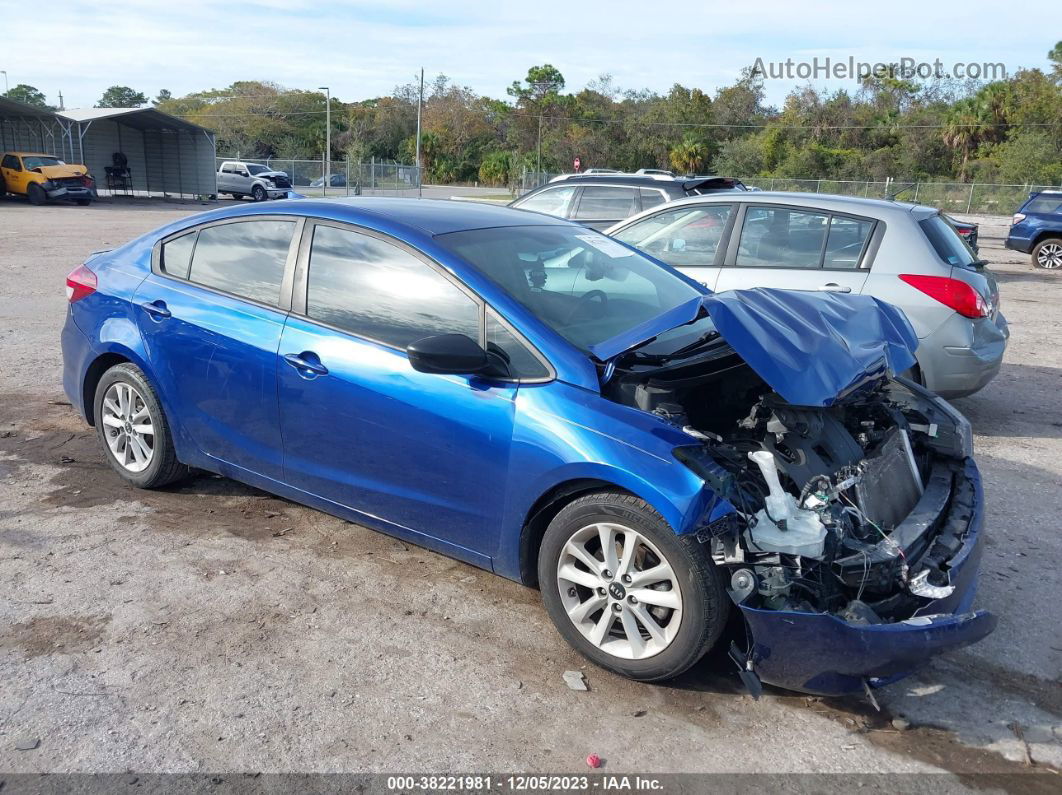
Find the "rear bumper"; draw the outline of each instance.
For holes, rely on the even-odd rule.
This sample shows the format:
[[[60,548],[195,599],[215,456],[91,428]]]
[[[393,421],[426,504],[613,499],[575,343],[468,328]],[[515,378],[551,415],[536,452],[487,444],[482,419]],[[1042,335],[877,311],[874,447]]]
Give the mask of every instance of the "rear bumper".
[[[956,398],[973,394],[988,384],[998,373],[1002,363],[1010,332],[1005,316],[1000,313],[994,318],[970,320],[956,313],[943,325],[922,341],[916,354],[927,388],[946,398]]]
[[[1033,238],[1025,238],[1009,234],[1004,243],[1005,248],[1027,254],[1030,253],[1033,247]]]
[[[89,340],[73,320],[72,314],[68,309],[65,323],[61,335],[61,344],[63,360],[63,383],[64,391],[72,405],[84,419],[88,417],[84,402],[84,391],[85,375],[95,355]]]
[[[995,630],[997,617],[984,611],[971,612],[984,542],[984,501],[980,475],[972,459],[966,459],[958,476],[966,478],[974,488],[968,528],[962,545],[948,563],[953,592],[947,597],[927,603],[905,622],[871,625],[850,623],[830,614],[773,611],[741,606],[753,640],[752,657],[755,672],[763,682],[793,690],[822,695],[837,695],[862,691],[865,682],[876,687],[898,680],[926,664],[934,655],[977,642]]]

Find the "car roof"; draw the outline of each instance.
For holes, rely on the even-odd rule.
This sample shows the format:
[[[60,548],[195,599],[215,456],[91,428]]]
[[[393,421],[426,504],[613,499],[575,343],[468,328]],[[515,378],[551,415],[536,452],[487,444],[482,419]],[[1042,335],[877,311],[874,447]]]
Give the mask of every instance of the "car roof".
[[[49,153],[29,151],[10,151],[8,152],[4,152],[5,155],[15,155],[23,157],[26,156],[32,156],[51,157],[57,159],[61,159],[60,157]]]
[[[857,197],[831,194],[776,191],[752,191],[747,194],[742,193],[742,201],[749,203],[797,204],[826,209],[838,209],[844,206],[850,212],[857,212],[860,207],[866,212],[897,212],[921,214],[923,212],[935,214],[939,212],[937,208],[894,200]],[[677,200],[671,204],[683,204],[703,202],[723,202],[734,201],[733,193],[725,192],[691,196]]]
[[[226,218],[252,215],[289,214],[359,224],[396,233],[404,232],[431,236],[476,229],[517,226],[571,226],[570,222],[542,214],[479,202],[391,197],[352,197],[326,200],[294,199],[255,204],[226,207],[184,220],[195,220],[192,225]]]

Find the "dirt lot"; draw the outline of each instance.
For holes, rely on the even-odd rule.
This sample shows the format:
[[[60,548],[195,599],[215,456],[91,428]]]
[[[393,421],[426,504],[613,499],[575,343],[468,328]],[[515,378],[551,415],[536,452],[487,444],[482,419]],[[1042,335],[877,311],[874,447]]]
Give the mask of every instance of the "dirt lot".
[[[879,692],[883,712],[877,714],[863,699],[819,700],[771,690],[757,703],[744,694],[728,660],[716,654],[667,687],[638,685],[586,666],[553,631],[534,590],[221,478],[200,477],[167,491],[149,493],[126,488],[104,464],[93,434],[72,411],[61,390],[58,336],[65,312],[63,278],[84,256],[204,207],[156,204],[34,208],[19,202],[0,202],[0,741],[0,771],[584,771],[588,752],[604,757],[607,771],[931,772],[1006,773],[1062,766],[1062,634],[1059,629],[1062,492],[1062,275],[1033,271],[1026,258],[1002,250],[1005,219],[981,219],[983,252],[995,265],[1014,336],[1001,375],[983,393],[957,403],[973,422],[988,495],[988,539],[978,603],[999,613],[1000,629],[983,643],[937,661],[924,673]],[[591,691],[571,692],[560,676],[572,668],[585,668]]]

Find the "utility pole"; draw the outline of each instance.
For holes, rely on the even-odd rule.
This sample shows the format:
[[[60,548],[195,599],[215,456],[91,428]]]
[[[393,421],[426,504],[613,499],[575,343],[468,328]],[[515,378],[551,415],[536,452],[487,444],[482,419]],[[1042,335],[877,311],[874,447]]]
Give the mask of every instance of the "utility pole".
[[[59,102],[59,110],[62,111],[65,109],[64,106],[63,96],[61,91],[58,92]]]
[[[330,164],[331,166],[330,133],[331,129],[330,122],[330,87],[319,87],[319,90],[325,91],[326,95],[326,140],[323,191],[324,195],[327,196],[330,185]]]
[[[416,144],[416,151],[415,160],[417,169],[418,189],[418,198],[422,198],[422,189],[423,177],[421,163],[421,124],[423,97],[424,71],[421,67],[420,74],[419,89],[417,109]]]
[[[9,93],[8,73],[4,70],[0,70],[0,74],[3,74],[5,83],[5,93]]]
[[[541,102],[550,91],[557,88],[556,82],[548,81],[528,83],[539,95],[537,99],[538,109],[537,166],[536,184],[541,184],[541,152],[542,132],[543,116]]]
[[[536,175],[536,183],[541,184],[541,153],[542,125],[543,117],[540,111],[538,118],[537,154]]]

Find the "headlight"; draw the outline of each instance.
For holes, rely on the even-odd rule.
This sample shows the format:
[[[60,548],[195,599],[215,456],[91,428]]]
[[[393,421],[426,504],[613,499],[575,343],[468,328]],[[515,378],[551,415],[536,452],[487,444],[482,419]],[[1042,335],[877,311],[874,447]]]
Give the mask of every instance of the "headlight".
[[[40,184],[46,190],[51,190],[56,187],[56,183],[51,180],[46,180]]]

